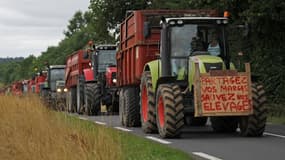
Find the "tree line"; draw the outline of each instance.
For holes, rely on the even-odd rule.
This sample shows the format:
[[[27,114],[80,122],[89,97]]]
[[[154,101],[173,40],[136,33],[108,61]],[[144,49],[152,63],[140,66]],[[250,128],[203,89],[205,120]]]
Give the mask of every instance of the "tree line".
[[[282,0],[261,0],[257,1],[249,0],[170,0],[119,0],[115,1],[111,0],[90,0],[90,4],[87,12],[77,11],[69,21],[68,25],[63,33],[65,35],[64,39],[59,42],[57,46],[50,46],[37,57],[32,55],[19,62],[9,62],[0,64],[0,82],[7,84],[13,81],[22,79],[29,78],[36,72],[35,69],[39,70],[44,68],[44,63],[47,62],[50,64],[64,64],[66,56],[86,45],[89,40],[93,40],[96,44],[105,43],[116,43],[115,34],[108,32],[115,29],[125,17],[126,11],[142,9],[216,9],[222,13],[225,9],[230,12],[230,20],[232,25],[247,24],[249,29],[247,36],[242,36],[239,30],[230,29],[230,35],[229,39],[231,47],[230,49],[233,60],[237,63],[240,59],[251,62],[253,74],[257,76],[259,81],[263,83],[268,93],[269,99],[273,102],[280,102],[285,103],[285,64],[284,57],[285,47],[284,43],[285,37],[285,2]],[[242,57],[236,56],[241,50],[244,54]]]

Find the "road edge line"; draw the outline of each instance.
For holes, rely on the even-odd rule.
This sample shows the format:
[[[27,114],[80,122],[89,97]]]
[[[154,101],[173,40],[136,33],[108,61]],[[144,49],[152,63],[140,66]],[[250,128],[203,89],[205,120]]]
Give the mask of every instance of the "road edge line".
[[[170,144],[173,143],[162,139],[150,136],[146,136],[146,138],[160,143],[165,144]]]
[[[263,135],[272,136],[274,137],[285,138],[285,136],[283,135],[276,134],[268,132],[264,132]]]
[[[192,152],[193,155],[203,158],[209,160],[222,160],[222,159],[208,154],[201,152]]]
[[[79,119],[89,121],[89,119],[87,118],[78,116]]]
[[[113,127],[116,129],[127,132],[131,132],[133,131],[126,128],[118,127]]]
[[[106,123],[105,122],[95,121],[93,122],[100,125],[106,125]]]

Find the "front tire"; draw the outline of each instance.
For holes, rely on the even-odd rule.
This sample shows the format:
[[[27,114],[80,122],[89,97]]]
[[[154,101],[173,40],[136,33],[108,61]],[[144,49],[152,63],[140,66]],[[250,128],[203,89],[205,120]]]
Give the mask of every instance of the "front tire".
[[[183,128],[184,124],[184,115],[183,110],[184,108],[183,103],[183,99],[179,86],[175,85],[167,84],[164,84],[160,85],[157,92],[156,101],[157,125],[159,133],[162,138],[171,138],[180,136],[182,128]]]
[[[241,134],[242,136],[246,136],[257,137],[262,136],[265,129],[267,116],[267,109],[264,104],[266,103],[266,99],[265,92],[262,85],[252,84],[252,94],[253,110],[253,114],[248,116],[245,116],[241,117],[239,125],[240,126]]]

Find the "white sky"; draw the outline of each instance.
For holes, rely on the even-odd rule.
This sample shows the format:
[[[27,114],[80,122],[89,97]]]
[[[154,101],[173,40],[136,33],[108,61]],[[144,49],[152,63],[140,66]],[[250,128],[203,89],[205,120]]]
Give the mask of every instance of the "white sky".
[[[63,32],[66,28],[69,20],[73,17],[74,13],[79,10],[84,11],[88,9],[89,4],[89,0],[0,0],[0,57],[17,57],[21,56],[26,57],[32,54],[36,56],[40,55],[41,52],[46,50],[48,46],[54,46],[58,44],[58,42],[64,38]]]

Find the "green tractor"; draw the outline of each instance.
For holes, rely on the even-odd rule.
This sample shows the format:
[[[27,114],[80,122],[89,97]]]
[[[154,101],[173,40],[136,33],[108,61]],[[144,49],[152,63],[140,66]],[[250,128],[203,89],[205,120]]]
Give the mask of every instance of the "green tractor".
[[[229,50],[229,45],[227,39],[226,30],[228,23],[228,18],[224,17],[181,17],[177,18],[162,18],[161,23],[160,57],[156,60],[151,61],[145,65],[140,87],[141,93],[141,105],[142,127],[144,131],[149,133],[158,131],[161,137],[168,138],[179,136],[184,125],[204,126],[209,116],[214,131],[219,132],[235,132],[239,127],[241,135],[246,136],[262,136],[265,129],[266,122],[265,93],[262,86],[250,81],[251,77],[249,64],[245,64],[247,69],[243,72],[238,72],[230,61]]]
[[[44,86],[41,92],[41,96],[43,97],[44,101],[49,107],[54,109],[57,110],[61,110],[61,111],[65,110],[65,100],[67,89],[66,87],[65,89],[64,73],[65,75],[65,65],[47,65],[47,78],[45,82]]]

